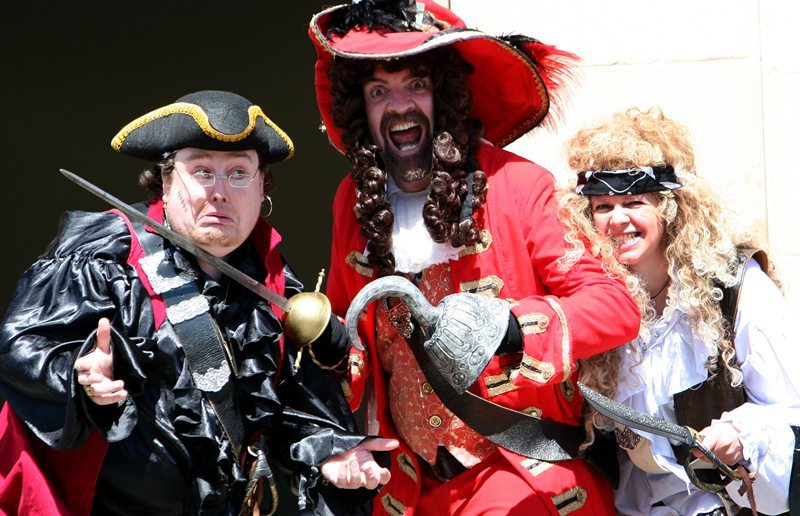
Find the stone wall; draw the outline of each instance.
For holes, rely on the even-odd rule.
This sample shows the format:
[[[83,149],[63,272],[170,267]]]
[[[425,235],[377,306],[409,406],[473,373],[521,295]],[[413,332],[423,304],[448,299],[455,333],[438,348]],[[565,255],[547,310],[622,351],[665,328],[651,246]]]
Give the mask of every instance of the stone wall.
[[[578,54],[582,58],[579,81],[556,131],[536,130],[508,148],[549,168],[561,180],[567,171],[562,148],[567,137],[584,124],[629,107],[661,107],[666,115],[689,127],[695,147],[699,173],[709,179],[743,220],[751,221],[767,242],[795,312],[800,313],[800,231],[795,224],[795,165],[792,155],[794,130],[800,120],[800,62],[794,49],[800,48],[800,33],[795,25],[800,16],[800,4],[786,0],[745,1],[733,3],[720,0],[693,2],[688,0],[643,2],[635,0],[604,2],[577,0],[566,2],[531,0],[442,0],[469,25],[493,34],[522,33]]]

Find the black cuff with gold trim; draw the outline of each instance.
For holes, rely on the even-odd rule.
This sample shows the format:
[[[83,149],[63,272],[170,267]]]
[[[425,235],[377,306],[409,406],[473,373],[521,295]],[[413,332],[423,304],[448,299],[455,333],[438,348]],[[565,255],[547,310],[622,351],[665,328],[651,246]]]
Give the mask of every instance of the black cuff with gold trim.
[[[519,322],[513,313],[509,312],[509,323],[505,338],[496,351],[497,354],[506,353],[518,353],[523,351],[523,338]]]
[[[344,326],[336,315],[332,314],[329,323],[321,336],[308,346],[310,356],[315,363],[320,367],[324,369],[334,369],[344,364],[349,354],[349,342]]]

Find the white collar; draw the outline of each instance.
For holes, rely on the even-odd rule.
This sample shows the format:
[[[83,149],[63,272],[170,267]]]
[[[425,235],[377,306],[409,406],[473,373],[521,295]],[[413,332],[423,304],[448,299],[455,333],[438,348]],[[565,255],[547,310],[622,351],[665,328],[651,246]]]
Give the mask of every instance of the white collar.
[[[457,259],[464,246],[454,248],[449,242],[439,243],[433,241],[425,226],[422,214],[423,207],[427,199],[430,187],[418,192],[404,192],[387,172],[386,190],[388,202],[391,204],[394,216],[394,223],[392,235],[392,251],[395,258],[395,268],[398,272],[411,273],[418,273],[430,266]]]

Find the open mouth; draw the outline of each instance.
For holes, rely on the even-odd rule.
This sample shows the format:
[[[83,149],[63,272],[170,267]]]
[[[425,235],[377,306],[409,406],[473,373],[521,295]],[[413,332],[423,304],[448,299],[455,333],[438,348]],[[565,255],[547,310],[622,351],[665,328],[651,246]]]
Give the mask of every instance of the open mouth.
[[[419,147],[423,132],[421,125],[413,121],[406,121],[393,124],[389,127],[389,138],[394,146],[401,152],[414,150]]]
[[[641,232],[632,232],[628,233],[613,235],[609,237],[616,247],[622,247],[632,243],[636,240],[641,237]]]

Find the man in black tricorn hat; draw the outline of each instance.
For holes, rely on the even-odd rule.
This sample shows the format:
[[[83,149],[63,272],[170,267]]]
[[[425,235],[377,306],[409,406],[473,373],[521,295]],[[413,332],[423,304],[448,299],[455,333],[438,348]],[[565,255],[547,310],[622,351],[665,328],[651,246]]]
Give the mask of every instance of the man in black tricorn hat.
[[[251,509],[259,496],[249,494],[248,475],[265,473],[265,452],[296,473],[301,509],[344,511],[347,504],[364,497],[328,488],[331,497],[320,496],[321,473],[337,487],[374,487],[387,481],[389,472],[375,463],[369,450],[389,449],[397,443],[355,435],[352,419],[338,385],[323,370],[337,365],[331,361],[346,344],[339,320],[323,310],[318,332],[306,339],[310,350],[297,362],[298,348],[286,334],[297,335],[302,328],[284,332],[285,313],[225,276],[204,259],[197,258],[116,210],[101,213],[67,212],[61,220],[59,233],[43,255],[22,276],[0,333],[0,392],[8,400],[0,421],[0,512],[95,514],[231,514]],[[117,151],[156,163],[139,176],[152,198],[138,208],[216,258],[221,259],[282,296],[291,298],[303,288],[277,250],[280,236],[259,213],[273,181],[268,165],[291,157],[294,149],[290,138],[257,107],[243,97],[225,91],[199,91],[132,121],[111,142]],[[250,453],[256,457],[253,470],[242,462]]]
[[[318,105],[330,142],[348,158],[353,173],[342,180],[335,197],[333,237],[328,293],[335,313],[355,314],[362,306],[350,303],[377,285],[405,284],[391,276],[400,274],[417,284],[416,292],[402,291],[402,296],[424,295],[432,305],[449,298],[460,308],[440,308],[436,322],[409,318],[412,305],[394,291],[387,300],[369,305],[358,327],[367,352],[353,349],[347,376],[352,408],[366,404],[367,430],[402,442],[391,454],[391,479],[374,503],[375,513],[404,514],[614,514],[610,483],[577,452],[582,441],[582,398],[576,390],[580,362],[636,337],[638,310],[621,282],[606,275],[596,259],[578,252],[571,265],[558,261],[569,247],[556,214],[552,176],[546,170],[501,148],[540,124],[554,105],[560,81],[574,56],[524,36],[499,38],[469,28],[454,13],[432,1],[392,0],[355,0],[350,4],[331,7],[312,17],[309,34],[317,50],[316,81]]]

